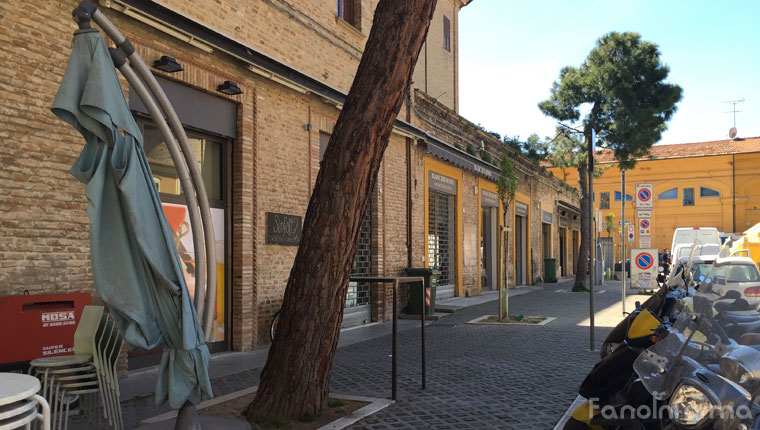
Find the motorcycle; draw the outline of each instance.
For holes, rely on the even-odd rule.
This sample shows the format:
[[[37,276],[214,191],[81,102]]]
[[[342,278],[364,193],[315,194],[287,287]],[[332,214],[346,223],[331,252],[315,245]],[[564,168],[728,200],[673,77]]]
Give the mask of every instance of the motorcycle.
[[[636,304],[636,309],[620,321],[617,325],[608,335],[602,345],[600,352],[601,359],[603,359],[615,349],[620,344],[626,340],[627,329],[639,315],[642,309],[646,309],[661,320],[666,316],[670,317],[676,309],[674,307],[680,299],[689,294],[689,290],[684,290],[684,286],[689,285],[691,281],[688,274],[681,273],[674,276],[666,282],[663,275],[663,270],[657,278],[659,286],[658,291],[645,301],[642,305]]]
[[[739,429],[760,429],[760,407],[754,403],[760,391],[760,333],[755,332],[745,333],[737,339],[731,337],[716,316],[716,305],[726,298],[706,293],[698,293],[693,300],[694,312],[684,311],[664,338],[641,354],[634,363],[634,369],[642,385],[652,397],[654,405],[660,406],[661,411],[649,420],[654,422],[645,428],[667,429],[674,428],[730,430]],[[645,424],[641,417],[634,417],[628,424],[638,422]]]
[[[740,299],[716,295],[706,291],[693,296],[691,306],[683,310],[673,325],[662,324],[653,332],[656,339],[653,345],[638,354],[632,365],[634,372],[621,389],[602,398],[591,397],[582,410],[576,410],[573,423],[568,422],[564,429],[677,429],[760,430],[760,405],[754,404],[760,397],[760,332],[748,332],[734,339],[725,331],[724,320],[717,318],[723,303],[737,303]]]
[[[622,389],[629,385],[633,370],[633,363],[641,353],[656,342],[658,334],[657,329],[662,330],[669,326],[667,314],[661,319],[637,302],[635,311],[627,318],[622,321],[626,323],[624,338],[622,342],[616,345],[612,351],[601,359],[589,373],[582,383],[578,391],[580,395],[588,399],[595,399],[597,404],[606,405],[615,403],[613,397]],[[564,430],[599,429],[589,422],[598,412],[598,406],[588,400],[577,408],[564,426]],[[671,312],[675,304],[675,300],[671,293],[663,297],[661,308],[667,312]],[[631,395],[624,396],[627,400]]]

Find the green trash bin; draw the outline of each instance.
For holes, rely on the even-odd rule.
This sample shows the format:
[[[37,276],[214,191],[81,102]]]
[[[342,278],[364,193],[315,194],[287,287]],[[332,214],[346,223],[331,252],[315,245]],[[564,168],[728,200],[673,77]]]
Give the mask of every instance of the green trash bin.
[[[555,258],[544,258],[544,282],[551,283],[557,283],[557,266]]]
[[[437,282],[437,278],[440,272],[436,270],[427,268],[405,268],[406,276],[422,276],[425,280],[425,286],[430,286],[430,305],[426,310],[426,316],[434,315],[435,309],[436,292]],[[420,286],[419,282],[407,283],[408,289],[408,296],[410,301],[407,313],[418,315],[422,313],[422,307],[424,302],[424,298]]]

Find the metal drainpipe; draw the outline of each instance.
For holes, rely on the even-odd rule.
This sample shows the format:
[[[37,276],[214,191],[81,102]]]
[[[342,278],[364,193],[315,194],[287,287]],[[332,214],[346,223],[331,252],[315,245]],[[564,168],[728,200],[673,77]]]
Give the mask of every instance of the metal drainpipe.
[[[412,247],[412,183],[412,173],[411,166],[412,160],[411,151],[412,141],[410,137],[406,137],[406,155],[407,193],[407,259],[407,267],[412,267],[413,262]],[[407,123],[411,124],[411,100],[410,89],[407,90],[406,111],[406,119]]]

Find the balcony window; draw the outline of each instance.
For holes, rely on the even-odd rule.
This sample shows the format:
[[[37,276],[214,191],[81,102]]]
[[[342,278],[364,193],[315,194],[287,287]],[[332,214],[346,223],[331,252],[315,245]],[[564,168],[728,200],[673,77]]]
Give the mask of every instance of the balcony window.
[[[360,2],[353,0],[337,0],[337,16],[346,22],[346,23],[350,24],[358,29],[360,26]]]

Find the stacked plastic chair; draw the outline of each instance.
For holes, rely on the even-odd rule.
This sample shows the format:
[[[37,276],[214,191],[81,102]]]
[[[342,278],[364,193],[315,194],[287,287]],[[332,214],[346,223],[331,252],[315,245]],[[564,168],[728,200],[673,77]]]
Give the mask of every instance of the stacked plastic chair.
[[[98,411],[101,402],[103,404],[103,414],[113,428],[119,429],[123,428],[118,391],[118,379],[116,375],[116,364],[121,349],[122,337],[112,320],[103,311],[103,306],[88,306],[84,309],[74,337],[74,355],[47,357],[32,360],[29,372],[40,379],[43,387],[42,392],[50,405],[52,418],[52,429],[67,429],[70,403],[77,395],[80,400],[80,408],[93,426],[99,426],[100,422]]]

